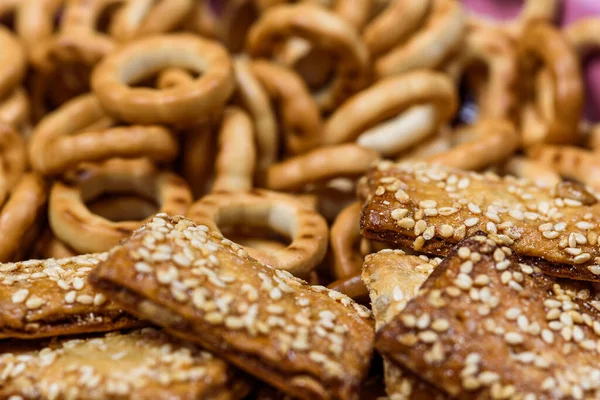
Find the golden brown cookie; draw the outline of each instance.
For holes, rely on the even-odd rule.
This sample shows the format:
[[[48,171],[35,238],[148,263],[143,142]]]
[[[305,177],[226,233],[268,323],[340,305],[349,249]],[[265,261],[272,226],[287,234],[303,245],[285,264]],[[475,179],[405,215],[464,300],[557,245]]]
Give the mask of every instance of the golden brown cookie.
[[[508,398],[519,399],[591,399],[600,396],[600,371],[598,360],[600,349],[600,294],[591,283],[548,277],[534,264],[521,262],[509,248],[481,234],[462,241],[438,267],[423,285],[419,293],[395,319],[377,332],[376,347],[382,354],[460,399]]]
[[[128,241],[112,250],[108,259],[95,270],[90,278],[92,285],[136,315],[142,315],[176,335],[199,344],[247,372],[300,399],[356,399],[361,381],[365,377],[370,362],[374,332],[370,312],[344,295],[319,286],[310,286],[286,272],[268,267],[249,257],[244,249],[202,225],[196,225],[185,217],[160,214],[138,230]]]
[[[552,188],[540,186],[530,181],[509,176],[501,178],[493,174],[480,174],[421,163],[400,163],[382,162],[369,172],[359,189],[361,197],[366,201],[362,211],[361,225],[363,234],[369,239],[411,247],[415,250],[437,255],[447,255],[455,244],[467,236],[479,231],[488,233],[512,248],[520,256],[536,260],[545,273],[574,279],[600,281],[600,250],[597,245],[600,220],[600,204],[595,194],[580,185],[562,182]]]
[[[87,277],[92,268],[107,257],[107,253],[86,255],[62,259],[32,260],[14,263],[0,263],[0,338],[17,338],[30,339],[73,334],[107,331],[141,325],[139,321],[124,312],[104,295],[95,291],[87,282]]]
[[[52,343],[42,349],[9,352],[0,355],[0,369],[3,373],[0,385],[0,397],[5,398],[39,398],[116,399],[127,398],[148,399],[152,398],[205,399],[234,400],[243,397],[249,390],[248,381],[235,369],[211,354],[192,345],[183,343],[154,328],[145,328],[127,333],[109,333],[96,338],[74,339]]]

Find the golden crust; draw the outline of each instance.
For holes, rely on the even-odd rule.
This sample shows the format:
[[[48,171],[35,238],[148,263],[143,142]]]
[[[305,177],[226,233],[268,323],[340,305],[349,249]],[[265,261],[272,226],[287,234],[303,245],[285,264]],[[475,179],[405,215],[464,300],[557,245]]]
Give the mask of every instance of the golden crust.
[[[549,277],[533,265],[520,262],[510,249],[482,235],[463,240],[435,270],[421,288],[418,294],[394,320],[378,331],[375,346],[384,355],[460,399],[514,398],[525,399],[599,398],[600,394],[600,369],[597,362],[600,351],[600,293],[594,290],[594,284]]]
[[[200,344],[251,374],[288,393],[303,399],[355,399],[362,378],[366,375],[372,351],[373,330],[370,312],[344,295],[319,286],[312,286],[284,271],[272,269],[249,257],[244,249],[204,226],[198,226],[185,217],[159,214],[141,228],[124,244],[113,249],[108,259],[92,272],[90,279],[93,285],[136,315],[142,316],[168,329],[171,333]]]
[[[552,188],[541,187],[528,180],[462,171],[444,167],[418,163],[393,164],[389,162],[383,162],[370,171],[360,185],[359,192],[365,203],[362,211],[361,226],[363,235],[370,239],[412,247],[416,250],[437,255],[447,255],[458,241],[481,230],[512,248],[520,256],[535,261],[546,274],[582,280],[600,281],[600,249],[597,245],[600,231],[600,204],[597,196],[587,190],[566,190],[565,184]]]
[[[62,259],[32,260],[20,262],[0,264],[0,338],[20,338],[27,339],[74,334],[106,331],[143,325],[140,321],[124,312],[104,295],[93,290],[87,282],[87,277],[92,268],[107,257],[106,253],[91,255],[86,255]]]
[[[184,344],[153,328],[146,328],[124,334],[110,333],[97,338],[75,339],[54,343],[42,349],[0,354],[0,370],[2,374],[0,393],[1,398],[64,398],[97,399],[104,398],[119,399],[132,398],[143,399],[164,398],[193,399],[217,399],[222,400],[239,399],[248,391],[249,385],[239,372],[211,354],[192,345]]]
[[[441,260],[438,258],[430,259],[426,256],[417,256],[405,255],[403,251],[388,249],[366,256],[361,277],[369,290],[372,308],[376,323],[376,330],[380,329],[399,315],[409,301],[417,295],[421,286]],[[393,400],[424,400],[434,399],[439,400],[448,398],[447,395],[404,368],[396,365],[384,357],[384,379],[387,393]]]

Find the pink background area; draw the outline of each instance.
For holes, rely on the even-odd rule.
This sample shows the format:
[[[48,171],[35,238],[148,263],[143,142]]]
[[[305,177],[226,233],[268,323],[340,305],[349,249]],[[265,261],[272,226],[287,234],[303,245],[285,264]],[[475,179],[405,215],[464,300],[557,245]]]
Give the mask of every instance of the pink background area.
[[[593,121],[600,121],[600,57],[596,56],[586,62],[585,65],[584,75],[586,82],[586,116]],[[475,13],[481,14],[498,19],[509,19],[517,15],[523,3],[523,0],[463,0],[464,4]],[[560,26],[567,25],[573,21],[585,16],[596,15],[600,17],[600,0],[562,0],[559,10],[558,21]],[[534,0],[537,1],[547,1],[545,0]]]

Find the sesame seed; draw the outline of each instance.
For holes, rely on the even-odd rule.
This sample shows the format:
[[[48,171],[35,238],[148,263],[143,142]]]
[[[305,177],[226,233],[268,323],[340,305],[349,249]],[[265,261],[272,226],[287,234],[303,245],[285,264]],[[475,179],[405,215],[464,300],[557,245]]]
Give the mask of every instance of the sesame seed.
[[[522,335],[516,332],[507,332],[504,336],[505,341],[509,344],[512,345],[522,344],[524,341],[524,339]]]
[[[558,237],[559,236],[559,232],[555,231],[544,231],[542,234],[543,237],[547,239],[554,239]]]
[[[100,306],[105,303],[106,303],[107,299],[102,293],[97,293],[94,297],[93,304],[96,306]]]
[[[481,208],[477,205],[473,203],[469,202],[468,205],[468,207],[469,211],[475,214],[481,214]]]
[[[375,191],[375,195],[380,196],[384,194],[385,192],[385,188],[382,186],[378,186]]]
[[[410,198],[407,193],[403,190],[402,189],[398,189],[395,194],[394,196],[396,200],[405,202],[409,200],[410,200]]]
[[[415,225],[415,223],[414,219],[410,218],[403,218],[397,222],[397,225],[402,228],[408,229],[412,229]]]
[[[467,247],[463,247],[465,246],[461,247],[460,247],[458,251],[458,256],[462,259],[467,259],[469,258],[471,254],[471,250]]]
[[[418,221],[417,221],[414,227],[414,231],[417,236],[422,234],[427,228],[427,224],[425,220],[420,220]]]
[[[451,225],[443,224],[440,229],[440,235],[443,237],[449,237],[453,236],[454,232],[454,228]]]
[[[575,257],[574,256],[573,262],[577,264],[581,264],[586,262],[587,261],[591,258],[591,255],[588,253],[582,253]]]
[[[419,202],[419,207],[424,209],[429,208],[433,208],[437,207],[437,202],[434,200],[424,200]]]
[[[27,298],[30,292],[26,289],[18,289],[11,297],[11,301],[16,304],[23,303]]]
[[[475,225],[479,222],[479,218],[473,217],[465,220],[464,223],[467,227],[471,227]]]
[[[27,299],[25,303],[25,305],[27,309],[37,309],[41,307],[44,303],[45,301],[41,298],[37,296],[33,295]]]
[[[596,275],[600,275],[600,265],[596,265],[598,264],[594,265],[591,265],[586,268],[593,274]]]
[[[450,325],[447,319],[437,319],[435,320],[434,320],[431,326],[432,329],[438,332],[444,332],[448,330]]]
[[[73,288],[76,290],[80,290],[82,289],[84,285],[84,280],[81,278],[77,277],[73,279]]]
[[[409,210],[405,208],[399,208],[392,210],[391,215],[393,219],[398,220],[399,220],[405,217],[409,212]]]
[[[89,295],[80,295],[76,297],[76,301],[79,303],[86,305],[88,305],[93,304],[94,300],[95,299],[91,296]]]
[[[579,229],[585,230],[589,230],[594,228],[594,224],[591,223],[586,221],[580,221],[575,224],[575,226]]]

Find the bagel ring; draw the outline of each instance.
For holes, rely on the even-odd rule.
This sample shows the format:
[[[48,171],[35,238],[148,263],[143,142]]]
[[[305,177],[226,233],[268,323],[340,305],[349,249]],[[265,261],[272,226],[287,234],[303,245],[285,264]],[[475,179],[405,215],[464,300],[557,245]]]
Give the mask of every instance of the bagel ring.
[[[499,119],[483,119],[473,125],[462,128],[462,133],[470,139],[453,147],[450,150],[424,158],[428,163],[440,164],[448,167],[469,170],[479,170],[499,162],[503,161],[509,157],[519,148],[520,142],[520,137],[512,123],[507,120]]]
[[[91,253],[107,251],[122,239],[130,236],[135,229],[139,228],[143,221],[125,221],[115,222],[94,214],[88,208],[85,203],[105,193],[134,193],[145,198],[152,199],[158,204],[159,211],[174,215],[184,215],[192,201],[192,196],[186,182],[178,176],[170,172],[160,172],[146,160],[131,160],[113,159],[100,164],[88,164],[79,166],[54,183],[50,191],[49,210],[49,221],[53,232],[59,240],[79,253]]]
[[[518,178],[524,178],[534,182],[538,185],[552,188],[562,180],[561,176],[550,166],[535,160],[522,156],[514,156],[505,163],[503,171]]]
[[[224,112],[219,133],[218,146],[218,151],[215,163],[215,175],[212,188],[213,192],[228,191],[235,192],[252,190],[256,158],[256,153],[254,136],[254,129],[252,121],[246,112],[237,107],[229,106]]]
[[[536,70],[536,64],[539,59],[543,65],[541,71],[548,70],[552,79],[554,99],[552,115],[542,119],[544,130],[535,137],[527,130],[523,131],[524,144],[529,145],[541,142],[555,144],[573,144],[579,142],[578,125],[582,114],[583,102],[583,92],[581,72],[577,55],[566,38],[557,30],[551,26],[540,22],[529,27],[518,43],[523,62],[523,70],[522,75],[531,81],[531,77],[540,72]],[[531,102],[532,93],[527,93],[525,101]],[[525,82],[532,85],[536,80],[532,82]]]
[[[125,42],[145,36],[167,32],[177,27],[192,10],[193,4],[193,0],[127,0],[116,12],[111,21],[109,28],[110,35],[118,41]]]
[[[380,78],[387,76],[401,74],[414,69],[423,68],[436,68],[459,46],[466,32],[466,18],[461,3],[454,0],[432,0],[433,4],[423,26],[405,42],[399,44],[378,58],[375,62],[375,75]]]
[[[145,124],[158,123],[188,126],[207,121],[213,121],[220,112],[234,90],[235,83],[231,58],[223,46],[213,41],[189,34],[171,34],[145,38],[126,44],[104,58],[94,69],[91,80],[91,85],[101,104],[110,114],[117,118],[128,122]],[[143,87],[131,87],[130,84],[141,80],[168,67],[176,67],[188,69],[201,75],[191,83],[160,90]]]
[[[21,260],[25,253],[37,238],[37,234],[42,228],[41,223],[45,221],[45,217],[48,192],[47,186],[42,178],[32,173],[28,173],[21,177],[12,189],[7,201],[3,205],[0,211],[0,262]]]
[[[36,125],[31,138],[29,149],[30,158],[33,169],[45,175],[52,175],[59,174],[82,162],[100,161],[116,157],[134,158],[141,157],[147,157],[157,162],[171,161],[176,157],[178,149],[178,142],[171,132],[162,126],[132,126],[114,127],[98,130],[86,130],[89,126],[106,117],[105,113],[94,95],[88,94],[73,99],[57,110],[49,114]]]
[[[25,141],[13,128],[5,124],[0,124],[0,204],[4,203],[6,197],[20,181],[27,167],[27,155]]]
[[[527,156],[534,161],[536,161],[553,170],[561,176],[581,182],[591,187],[596,191],[600,191],[600,163],[596,153],[582,148],[571,146],[545,145],[538,145],[529,149]]]
[[[334,13],[314,4],[301,3],[289,5],[280,5],[267,9],[260,18],[252,27],[248,36],[247,49],[250,55],[254,57],[267,57],[273,55],[279,45],[291,37],[299,37],[307,40],[316,48],[322,48],[333,53],[337,60],[335,67],[335,76],[331,82],[314,94],[315,99],[322,110],[330,111],[342,102],[349,96],[364,87],[366,83],[369,60],[368,52],[354,28]]]
[[[26,54],[19,40],[6,28],[0,26],[0,98],[7,96],[10,92],[18,86],[24,78],[27,66],[26,63]]]
[[[398,43],[405,42],[423,23],[431,8],[432,0],[423,0],[419,1],[390,1],[387,5],[365,28],[362,37],[372,56],[377,56],[391,49]],[[402,19],[402,23],[397,22]]]
[[[16,11],[14,24],[16,33],[21,39],[27,50],[34,46],[41,41],[51,36],[55,30],[55,21],[65,0],[21,0]]]
[[[5,123],[9,125],[18,131],[24,131],[29,129],[30,117],[30,112],[31,114],[29,99],[25,90],[21,87],[17,87],[16,89],[0,102],[0,122]]]
[[[322,147],[301,155],[289,158],[270,167],[267,174],[266,187],[272,190],[284,190],[288,191],[300,189],[307,184],[320,182],[339,177],[354,177],[365,173],[379,157],[378,153],[373,150],[362,147],[355,144],[343,144],[335,146]],[[333,164],[332,160],[337,160]]]
[[[360,219],[362,203],[356,202],[347,207],[338,215],[330,229],[330,243],[333,260],[333,277],[336,279],[343,279],[361,272],[364,257],[359,250],[359,245],[361,240]]]
[[[480,87],[475,90],[480,118],[513,118],[517,102],[518,58],[513,44],[508,38],[489,28],[475,28],[469,30],[461,54],[459,63],[460,75],[469,70],[470,65],[481,62],[486,66],[487,73]]]
[[[248,110],[254,121],[256,137],[257,163],[256,167],[258,175],[261,179],[269,165],[276,161],[279,150],[279,138],[276,117],[266,90],[261,84],[251,68],[249,60],[239,57],[234,62],[234,69],[238,88],[238,92],[241,102],[246,110]]]
[[[213,193],[206,196],[192,205],[186,215],[196,223],[206,225],[214,232],[219,232],[219,225],[236,225],[243,224],[258,228],[269,228],[279,234],[290,238],[291,242],[285,249],[271,253],[267,253],[253,248],[246,248],[250,256],[275,268],[285,270],[299,277],[307,277],[310,273],[323,259],[327,249],[328,231],[326,222],[318,213],[290,195],[262,190],[255,190],[245,193]]]
[[[181,169],[180,173],[190,186],[195,200],[210,190],[211,186],[209,181],[211,176],[214,171],[215,151],[214,138],[212,126],[201,125],[185,132],[182,144]]]
[[[270,97],[278,100],[281,127],[285,140],[285,144],[288,154],[300,154],[315,148],[319,145],[322,133],[322,122],[320,113],[317,105],[311,96],[305,84],[295,72],[289,69],[267,61],[253,61],[250,65],[251,71]]]
[[[430,71],[414,71],[398,76],[386,78],[357,94],[344,103],[330,116],[325,125],[323,133],[323,144],[330,145],[354,141],[364,131],[386,120],[399,114],[413,106],[424,105],[432,105],[435,110],[435,126],[437,127],[451,118],[458,106],[458,101],[455,87],[450,79],[442,73]],[[408,131],[398,130],[393,124],[390,130],[385,124],[381,130],[389,133],[387,142],[389,147],[396,152],[415,144],[424,137],[415,134],[415,130]],[[432,115],[428,114],[424,119],[429,120]],[[425,132],[427,134],[434,131]]]

